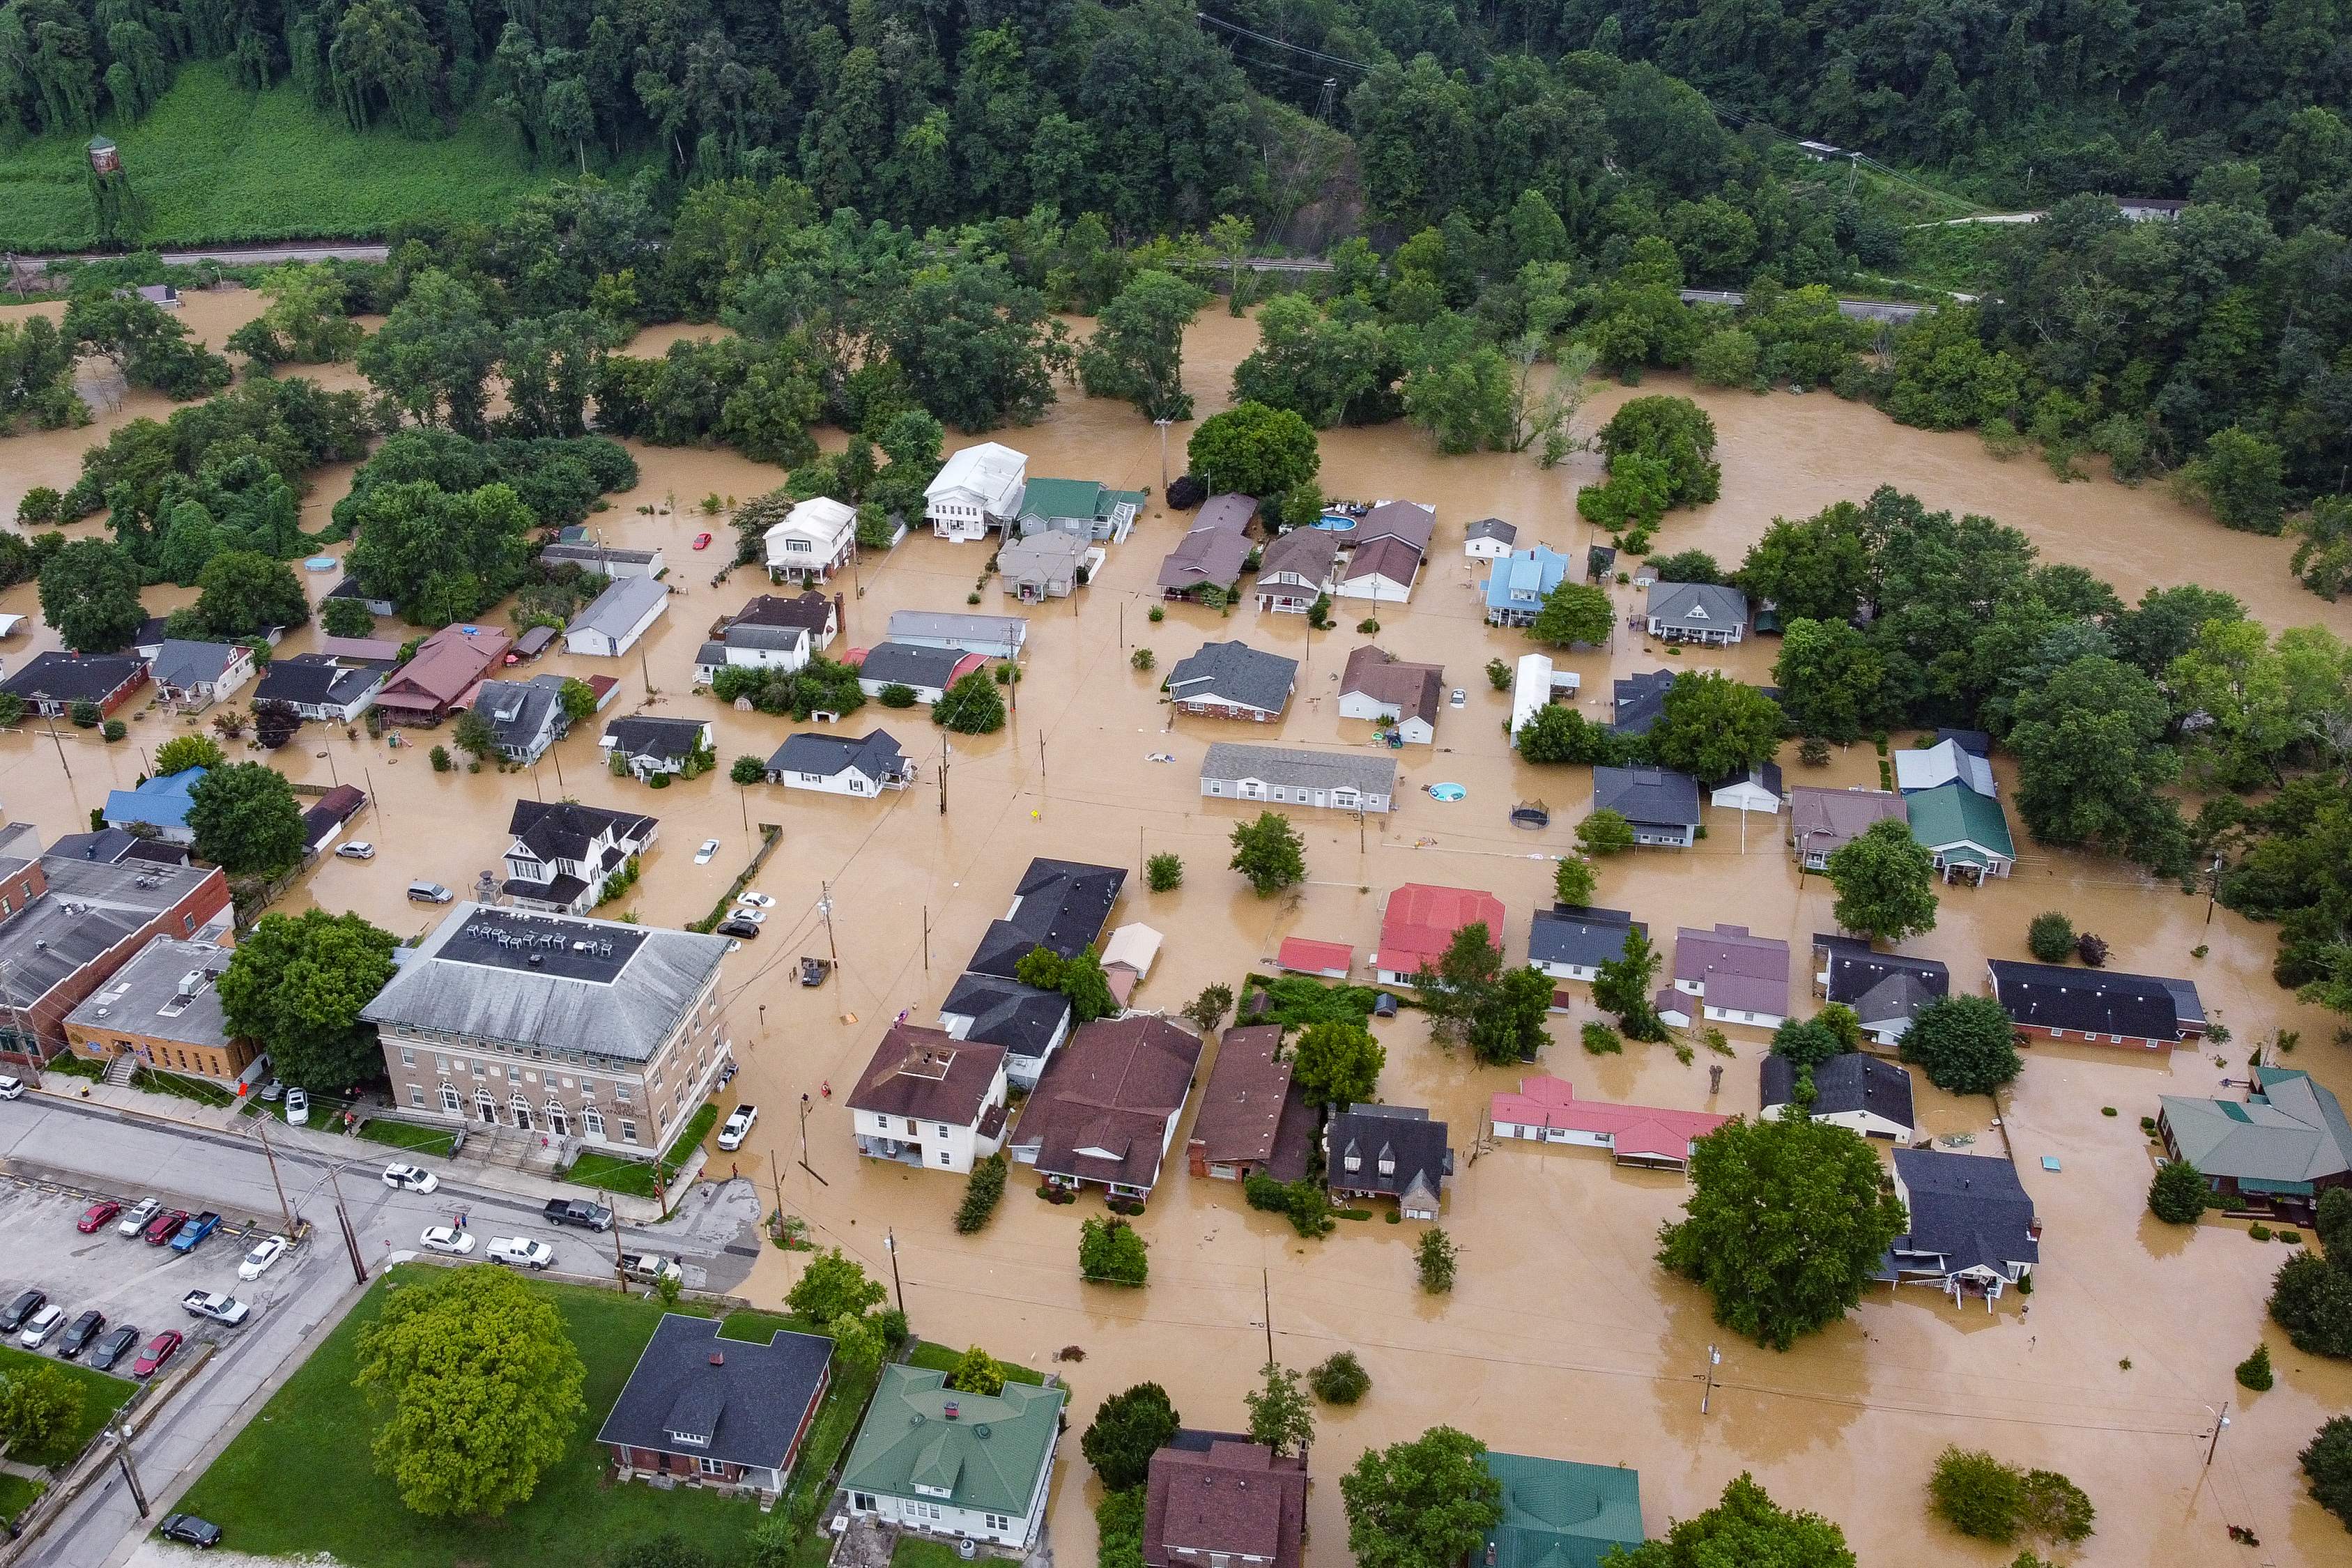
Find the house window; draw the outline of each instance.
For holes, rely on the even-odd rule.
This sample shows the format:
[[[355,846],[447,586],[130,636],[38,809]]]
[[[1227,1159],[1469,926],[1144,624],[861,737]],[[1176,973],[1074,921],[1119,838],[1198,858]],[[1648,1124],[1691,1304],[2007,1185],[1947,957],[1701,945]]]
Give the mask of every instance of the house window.
[[[696,1461],[698,1473],[707,1476],[721,1476],[724,1472],[724,1462],[717,1459],[706,1457],[698,1457]]]
[[[415,1108],[424,1108],[425,1101],[422,1086],[411,1085],[409,1089],[410,1103]]]
[[[604,1134],[604,1125],[602,1112],[591,1105],[583,1110],[583,1121],[585,1133],[592,1138],[602,1139]]]
[[[1361,1163],[1360,1155],[1352,1152],[1344,1155],[1343,1167],[1347,1172],[1355,1173],[1360,1171]]]
[[[195,929],[195,921],[192,914],[183,914],[184,934],[193,935]]]
[[[439,1094],[440,1108],[446,1114],[459,1114],[461,1102],[458,1092],[450,1085],[445,1083],[440,1086]]]
[[[942,1147],[939,1153],[939,1163],[943,1165],[948,1165],[951,1163],[951,1156],[950,1151]]]
[[[624,1142],[634,1145],[637,1143],[636,1123],[633,1121],[624,1120],[621,1123],[621,1134]]]
[[[1392,1155],[1384,1152],[1380,1158],[1378,1163],[1379,1173],[1385,1178],[1394,1176],[1396,1166]]]
[[[400,1051],[401,1062],[404,1067],[414,1068],[415,1059],[414,1050],[404,1047]]]
[[[853,1507],[856,1511],[871,1513],[877,1510],[876,1500],[872,1494],[858,1492],[853,1494]]]

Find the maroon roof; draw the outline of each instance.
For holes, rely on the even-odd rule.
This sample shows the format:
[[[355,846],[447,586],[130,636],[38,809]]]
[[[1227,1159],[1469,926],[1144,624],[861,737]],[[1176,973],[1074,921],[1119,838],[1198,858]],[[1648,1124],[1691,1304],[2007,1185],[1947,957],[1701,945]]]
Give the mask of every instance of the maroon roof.
[[[1290,1173],[1270,1169],[1268,1173],[1285,1180],[1303,1178],[1313,1116],[1302,1095],[1294,1091],[1292,1064],[1275,1059],[1283,1031],[1278,1025],[1236,1026],[1226,1031],[1204,1089],[1191,1136],[1210,1163],[1287,1164],[1282,1156],[1296,1153],[1298,1171]]]
[[[1433,723],[1437,715],[1443,679],[1443,667],[1401,660],[1377,646],[1366,644],[1351,651],[1342,672],[1341,688],[1342,696],[1360,691],[1381,702],[1397,707],[1403,713]]]
[[[1014,1136],[1018,1146],[1036,1148],[1035,1166],[1041,1173],[1150,1189],[1157,1180],[1169,1127],[1184,1104],[1202,1048],[1200,1039],[1161,1018],[1135,1017],[1083,1024],[1051,1058],[1024,1110]]]
[[[1407,540],[1386,536],[1358,546],[1341,580],[1350,582],[1376,574],[1408,586],[1413,582],[1424,552]]]
[[[1004,1057],[1003,1047],[962,1042],[938,1029],[896,1023],[887,1032],[848,1100],[851,1110],[971,1127],[981,1118]]]
[[[1239,1555],[1272,1563],[1273,1568],[1297,1568],[1303,1557],[1304,1506],[1307,1477],[1303,1458],[1276,1457],[1270,1448],[1234,1434],[1180,1431],[1171,1444],[1152,1456],[1149,1474],[1141,1557],[1147,1568],[1207,1568],[1212,1556]]]
[[[1195,527],[1166,555],[1156,580],[1160,587],[1170,592],[1186,592],[1204,585],[1231,586],[1238,581],[1252,545],[1240,531]]]

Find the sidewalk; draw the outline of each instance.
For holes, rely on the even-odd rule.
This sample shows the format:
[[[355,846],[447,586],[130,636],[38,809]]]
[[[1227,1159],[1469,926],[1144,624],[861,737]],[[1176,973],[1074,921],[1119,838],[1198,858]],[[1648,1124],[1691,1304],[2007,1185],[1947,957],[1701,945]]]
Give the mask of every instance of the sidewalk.
[[[207,1106],[183,1097],[101,1083],[62,1073],[44,1072],[37,1088],[47,1098],[100,1107],[123,1115],[257,1142],[265,1135],[271,1148],[328,1162],[371,1165],[397,1161],[431,1171],[441,1179],[442,1190],[463,1195],[506,1195],[543,1204],[547,1199],[594,1197],[593,1190],[561,1179],[502,1166],[447,1160],[373,1142],[360,1137],[284,1124],[272,1117],[266,1131],[257,1131],[256,1123],[266,1112],[244,1113],[240,1105]],[[603,1199],[623,1222],[643,1226],[664,1217],[657,1199],[607,1192]],[[672,1189],[673,1199],[681,1199],[698,1172],[689,1164]]]

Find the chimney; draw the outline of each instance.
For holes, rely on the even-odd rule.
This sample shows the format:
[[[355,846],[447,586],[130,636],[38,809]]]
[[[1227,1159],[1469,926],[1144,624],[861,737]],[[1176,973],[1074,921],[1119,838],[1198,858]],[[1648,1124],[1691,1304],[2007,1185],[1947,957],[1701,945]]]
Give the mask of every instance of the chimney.
[[[708,1360],[709,1365],[716,1367],[724,1365],[724,1355],[722,1352],[714,1351],[709,1353]]]

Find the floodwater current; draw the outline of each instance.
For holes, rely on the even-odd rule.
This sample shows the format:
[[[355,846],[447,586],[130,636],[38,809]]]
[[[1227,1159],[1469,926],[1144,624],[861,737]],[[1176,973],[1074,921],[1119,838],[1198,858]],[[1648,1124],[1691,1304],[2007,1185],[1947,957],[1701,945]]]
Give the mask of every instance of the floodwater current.
[[[1146,921],[1167,942],[1134,1005],[1173,1012],[1205,984],[1265,968],[1286,934],[1372,947],[1385,895],[1406,880],[1479,887],[1500,897],[1514,959],[1591,795],[1588,771],[1517,763],[1482,667],[1528,645],[1484,624],[1463,525],[1493,514],[1579,559],[1589,536],[1571,498],[1598,470],[1588,454],[1548,473],[1525,456],[1442,457],[1404,426],[1324,434],[1322,483],[1334,494],[1430,501],[1440,524],[1412,604],[1377,606],[1381,630],[1309,633],[1301,617],[1173,605],[1151,624],[1155,568],[1185,523],[1163,510],[1160,437],[1129,408],[1068,392],[1038,426],[994,434],[1029,455],[1029,471],[1154,489],[1149,514],[1076,597],[1031,607],[1027,675],[1007,729],[944,745],[922,712],[863,709],[847,729],[888,728],[921,769],[916,786],[877,803],[734,786],[724,764],[772,751],[795,726],[691,693],[691,659],[710,622],[763,586],[748,569],[711,585],[732,533],[697,501],[763,493],[782,476],[727,451],[636,448],[643,479],[593,522],[606,542],[665,549],[675,598],[642,649],[616,661],[552,654],[537,667],[618,679],[613,709],[708,716],[719,731],[719,772],[655,794],[602,772],[592,722],[525,776],[430,772],[422,751],[311,726],[270,761],[300,782],[361,784],[374,803],[351,829],[378,858],[320,863],[286,901],[357,910],[406,937],[434,919],[401,896],[414,877],[465,889],[499,859],[511,801],[525,793],[654,812],[661,837],[626,907],[666,925],[707,912],[772,822],[783,840],[755,885],[778,900],[764,933],[729,961],[739,1094],[768,1111],[733,1166],[885,1279],[897,1271],[917,1331],[1061,1373],[1073,1390],[1073,1436],[1108,1392],[1156,1379],[1192,1426],[1234,1428],[1266,1352],[1298,1369],[1353,1348],[1374,1380],[1363,1404],[1320,1410],[1309,1506],[1312,1568],[1348,1562],[1338,1479],[1360,1450],[1446,1421],[1502,1449],[1637,1468],[1650,1532],[1705,1508],[1743,1469],[1786,1502],[1837,1519],[1864,1563],[2005,1563],[2016,1553],[1963,1541],[1924,1517],[1932,1458],[1953,1442],[2071,1475],[2100,1510],[2081,1563],[2170,1567],[2237,1561],[2224,1526],[2251,1525],[2263,1541],[2248,1563],[2345,1563],[2343,1529],[2304,1497],[2294,1457],[2324,1418],[2352,1406],[2352,1369],[2296,1352],[2271,1328],[2277,1387],[2249,1397],[2230,1373],[2265,1334],[2263,1297],[2286,1250],[2221,1221],[2176,1231],[2145,1215],[2152,1150],[2137,1127],[2162,1093],[2213,1094],[2256,1039],[2299,1030],[2297,1064],[2352,1093],[2336,1022],[2271,984],[2273,933],[2115,862],[2031,846],[2011,879],[1945,893],[1937,929],[1909,944],[1978,989],[1989,957],[2021,957],[2031,916],[2055,908],[2110,942],[2114,968],[2190,977],[2238,1043],[2198,1054],[2042,1045],[2004,1109],[1920,1088],[1923,1126],[1993,1157],[2011,1147],[2044,1227],[2034,1293],[1958,1308],[1927,1289],[1874,1293],[1841,1324],[1776,1354],[1719,1331],[1702,1295],[1654,1266],[1654,1234],[1684,1198],[1680,1177],[1616,1169],[1596,1152],[1483,1142],[1486,1099],[1517,1077],[1433,1045],[1415,1014],[1384,1023],[1383,1097],[1446,1120],[1458,1164],[1443,1222],[1461,1247],[1460,1284],[1444,1298],[1417,1289],[1412,1251],[1422,1226],[1349,1222],[1314,1243],[1181,1167],[1181,1142],[1139,1228],[1151,1247],[1151,1283],[1129,1292],[1077,1280],[1076,1209],[1036,1203],[1018,1179],[986,1231],[956,1236],[957,1179],[857,1159],[842,1100],[894,1015],[927,1021],[1031,856],[1103,861],[1131,872],[1115,922]],[[2136,598],[2150,585],[2194,582],[2236,593],[2267,624],[2352,624],[2286,575],[2284,543],[2226,532],[2152,488],[2059,482],[2034,462],[1998,463],[1972,436],[1920,433],[1832,397],[1715,392],[1662,376],[1642,389],[1697,396],[1720,430],[1724,499],[1661,529],[1658,549],[1706,548],[1730,565],[1767,523],[1895,482],[1934,508],[1988,512]],[[1441,711],[1435,746],[1400,752],[1399,809],[1384,821],[1302,811],[1309,881],[1263,900],[1224,866],[1237,806],[1201,799],[1196,769],[1212,739],[1370,746],[1371,727],[1336,715],[1338,671],[1361,641],[1441,664],[1467,705]],[[1631,910],[1669,948],[1675,928],[1730,921],[1806,946],[1832,924],[1826,883],[1796,875],[1777,817],[1712,809],[1700,845],[1604,862],[1599,901]],[[0,737],[0,805],[53,837],[74,829],[184,721],[144,710],[115,747],[70,730]],[[1733,1057],[1581,1053],[1584,997],[1556,1021],[1544,1067],[1590,1096],[1752,1114],[1762,1032],[1733,1028]],[[918,535],[845,578],[845,646],[871,646],[897,607],[1012,612],[980,548]],[[1155,684],[1174,659],[1224,637],[1300,658],[1297,700],[1278,726],[1170,716]],[[1621,586],[1614,645],[1568,660],[1596,718],[1615,675],[1690,666],[1765,679],[1775,644],[1675,655],[1623,628],[1634,591]],[[70,483],[84,448],[121,420],[169,409],[137,394],[88,429],[0,440],[0,517],[30,485]],[[1221,407],[1255,328],[1220,311],[1192,329],[1185,374],[1203,416]],[[1058,1460],[1050,1520],[1063,1568],[1091,1568],[1093,1479],[1071,1440]],[[259,307],[255,295],[189,294],[184,319],[215,344]],[[1811,770],[1784,757],[1790,782],[1874,786],[1877,761],[1865,745]],[[1164,850],[1185,858],[1180,890],[1147,892],[1140,859]],[[745,1289],[779,1298],[797,1263],[769,1251]],[[797,957],[838,953],[838,977],[817,990],[793,983]],[[304,521],[318,527],[350,476],[316,475]],[[1513,828],[1510,806],[1539,798],[1554,814],[1548,832]],[[0,646],[9,669],[55,638],[35,627]],[[1632,393],[1611,385],[1593,396],[1588,427]],[[2207,1433],[2225,1399],[2232,1420],[2209,1466]],[[0,595],[0,610],[37,611],[29,584]],[[1181,471],[1182,425],[1167,432],[1167,472]],[[1723,1352],[1712,1394],[1701,1384],[1711,1342]]]

